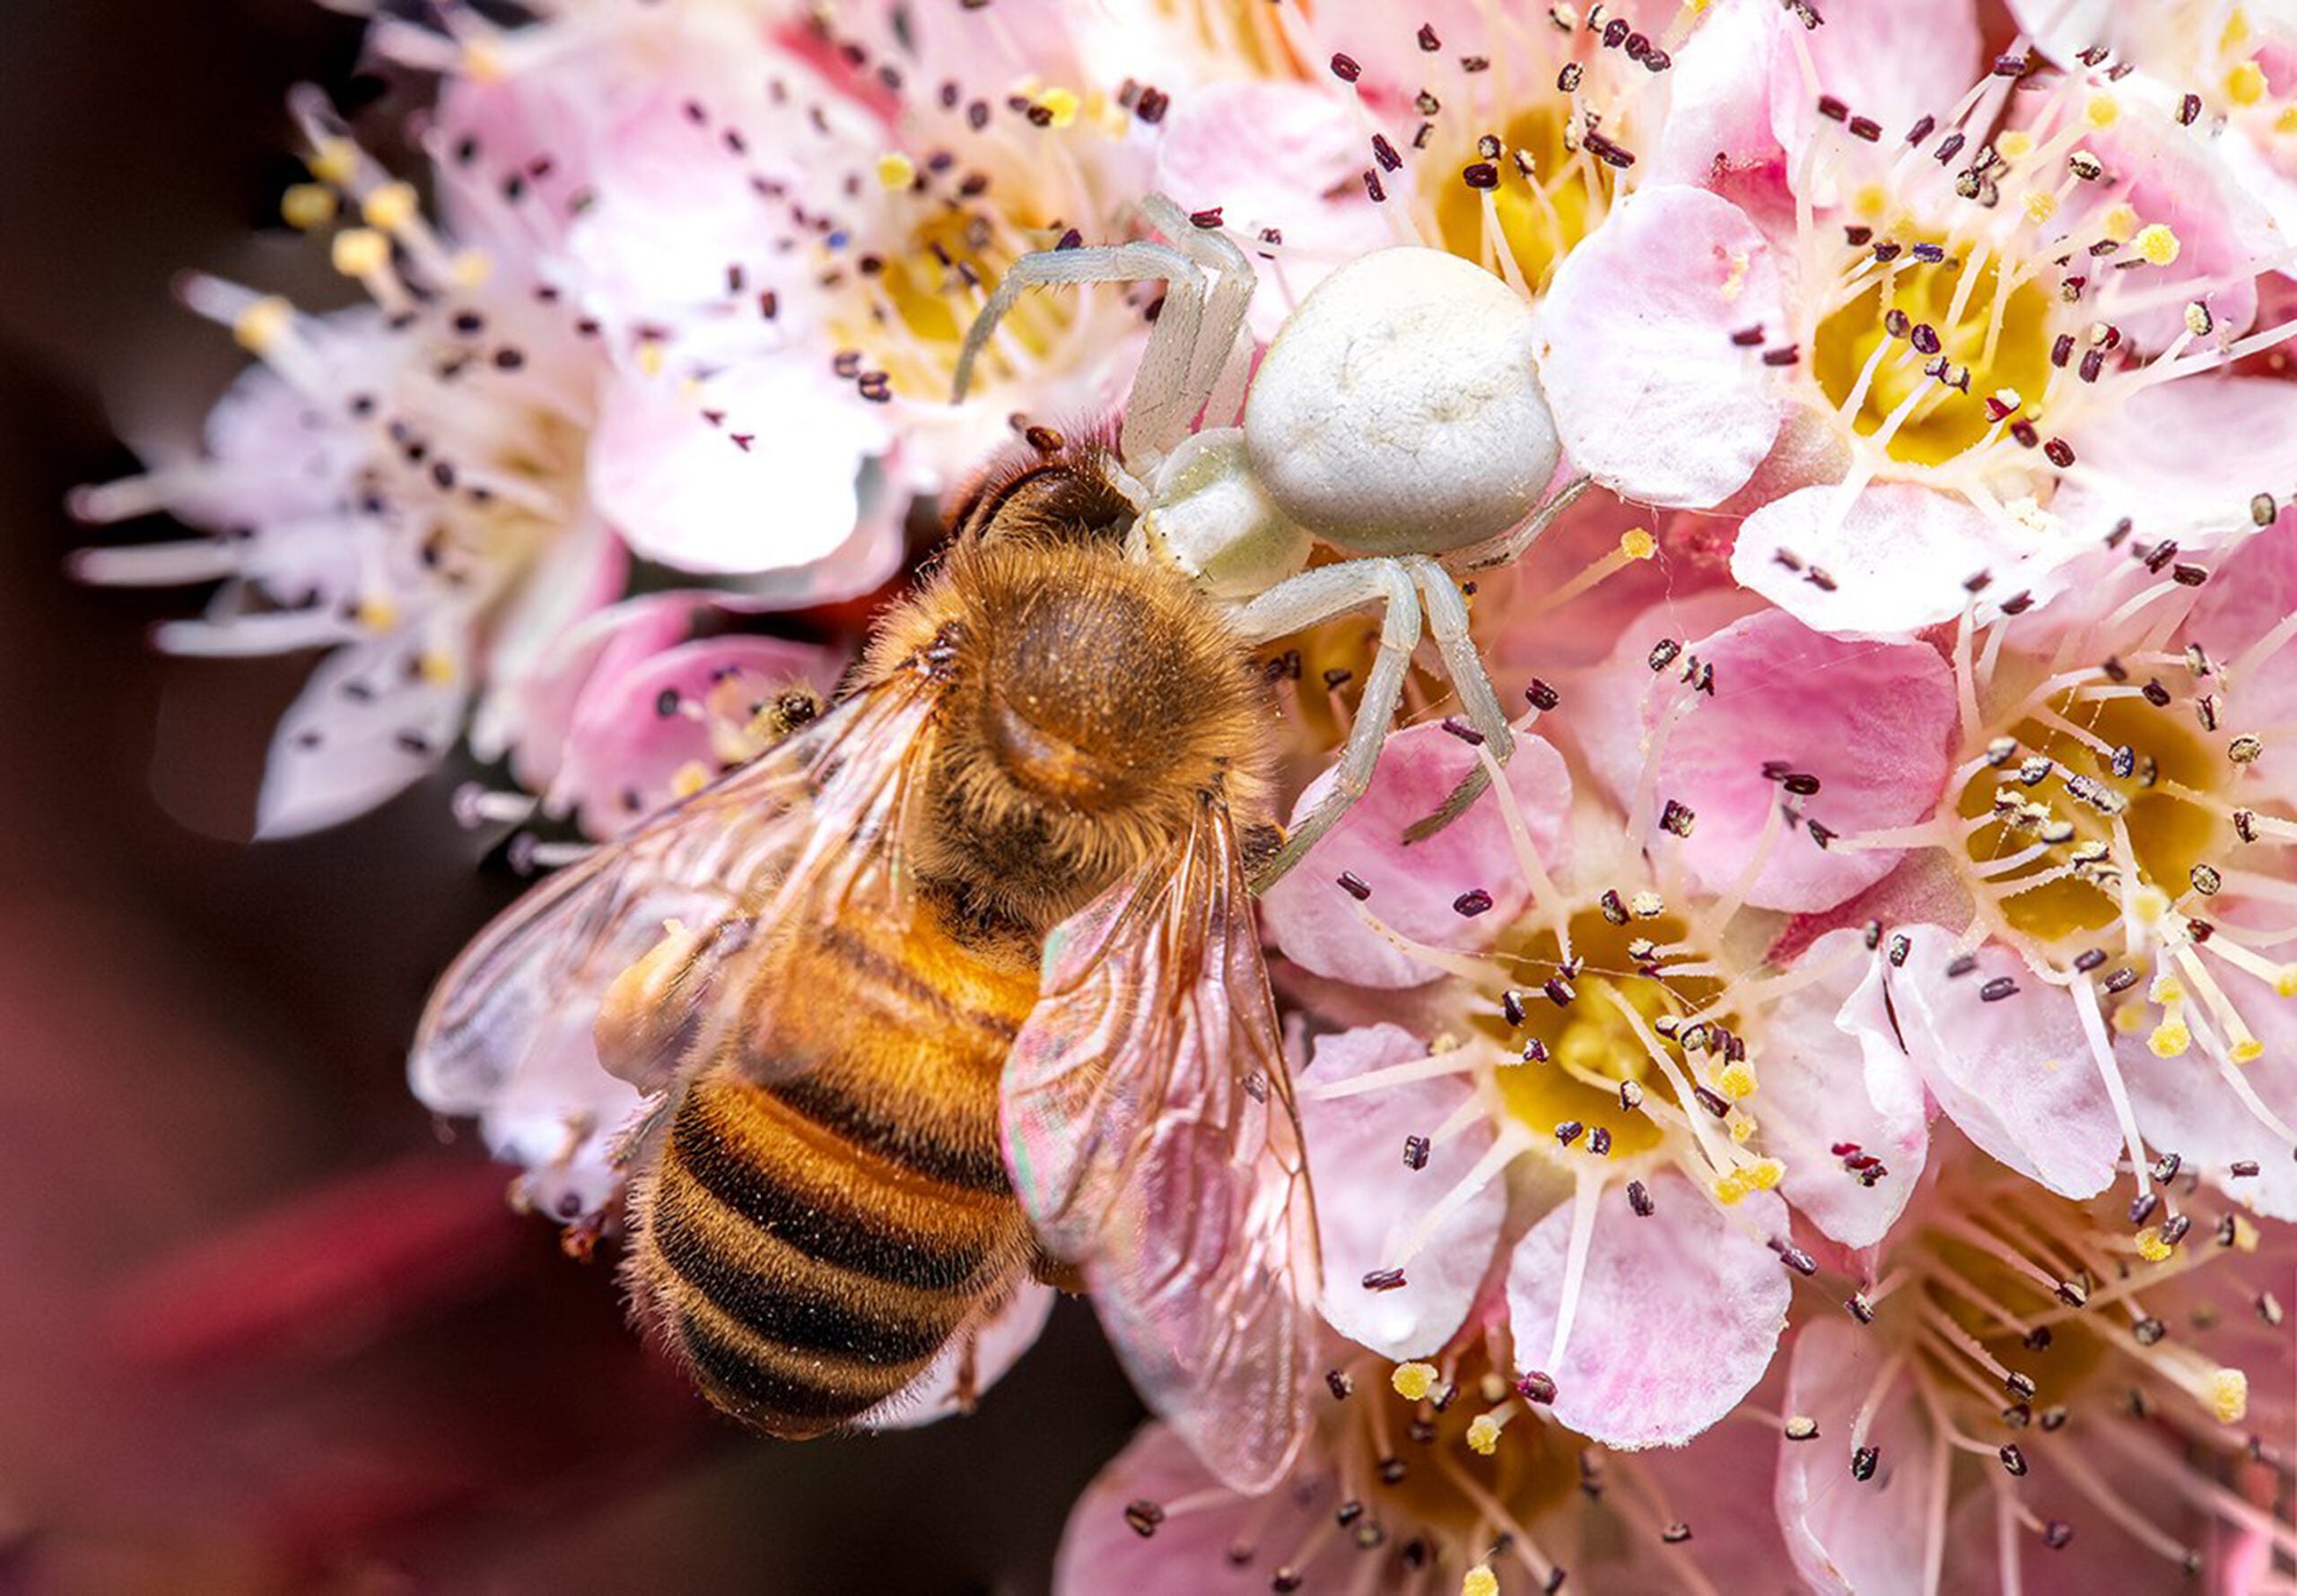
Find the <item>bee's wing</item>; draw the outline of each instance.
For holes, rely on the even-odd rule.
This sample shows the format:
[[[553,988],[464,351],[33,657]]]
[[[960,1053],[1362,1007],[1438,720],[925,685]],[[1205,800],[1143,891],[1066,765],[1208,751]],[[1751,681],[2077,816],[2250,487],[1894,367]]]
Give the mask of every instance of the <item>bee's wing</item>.
[[[745,978],[740,957],[757,925],[781,927],[792,913],[832,917],[847,905],[878,916],[907,912],[900,835],[930,734],[936,683],[925,670],[905,670],[837,706],[818,722],[553,876],[499,916],[454,962],[434,991],[418,1030],[409,1066],[418,1096],[441,1112],[479,1112],[526,1068],[563,1050],[592,1048],[602,1000],[619,978],[657,948],[671,953],[644,988],[646,1013],[600,1060],[645,1092],[666,1085],[686,1044]],[[686,933],[672,948],[665,925],[675,920]]]
[[[1245,1492],[1265,1489],[1283,1475],[1306,1434],[1315,1332],[1318,1247],[1302,1143],[1269,982],[1226,807],[1208,800],[1184,855],[1143,867],[1056,930],[1047,945],[1040,1000],[1015,1042],[1002,1085],[1007,1161],[1024,1206],[1049,1251],[1080,1261],[1106,1329],[1144,1397],[1227,1484]]]

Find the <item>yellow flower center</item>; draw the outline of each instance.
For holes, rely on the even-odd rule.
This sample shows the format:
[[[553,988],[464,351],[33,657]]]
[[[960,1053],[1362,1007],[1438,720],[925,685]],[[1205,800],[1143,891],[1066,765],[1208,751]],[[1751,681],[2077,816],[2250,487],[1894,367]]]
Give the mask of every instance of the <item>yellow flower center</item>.
[[[1524,1016],[1521,1026],[1510,1025],[1505,1012],[1480,1014],[1475,1023],[1512,1052],[1533,1056],[1498,1071],[1498,1084],[1508,1112],[1544,1138],[1573,1121],[1583,1128],[1571,1143],[1574,1154],[1594,1150],[1599,1129],[1608,1138],[1608,1157],[1623,1158],[1651,1152],[1663,1142],[1663,1128],[1647,1113],[1621,1099],[1646,1096],[1702,1116],[1710,1112],[1696,1103],[1682,1104],[1668,1070],[1652,1057],[1655,1047],[1686,1083],[1716,1077],[1726,1069],[1721,1038],[1732,1016],[1716,1016],[1702,1027],[1684,1022],[1721,990],[1712,976],[1671,976],[1653,959],[1647,943],[1681,961],[1684,923],[1665,914],[1617,925],[1597,911],[1575,913],[1568,925],[1576,972],[1563,962],[1559,941],[1552,930],[1540,929],[1498,950],[1514,966],[1519,985],[1512,989]]]
[[[2013,928],[2047,945],[2086,937],[2122,919],[2126,884],[2136,896],[2165,894],[2172,900],[2188,892],[2193,870],[2222,848],[2222,822],[2191,794],[2210,796],[2221,783],[2225,764],[2204,741],[2185,705],[2157,707],[2144,696],[2144,683],[2116,684],[2102,678],[2053,697],[2039,714],[2008,729],[2015,746],[1994,742],[1992,758],[1963,788],[1956,807],[1965,820],[1987,819],[1966,840],[1969,860],[1980,868]],[[1985,869],[2022,853],[2032,856],[2006,870]],[[2134,862],[2138,879],[2125,884],[2124,875]]]
[[[1849,418],[1857,433],[1872,437],[1896,422],[1884,446],[1891,459],[1917,465],[1940,465],[1981,442],[1993,426],[1986,399],[2011,389],[2030,402],[2041,394],[2051,372],[2050,293],[2018,266],[1993,257],[1971,273],[1950,249],[1943,261],[1920,261],[1908,246],[1898,258],[1878,268],[1878,279],[1820,323],[1812,356],[1814,374],[1828,399],[1840,410],[1859,396]],[[1943,358],[1952,385],[1926,376],[1926,369]]]
[[[1471,188],[1460,179],[1463,167],[1483,157],[1472,148],[1454,161],[1428,162],[1439,240],[1445,250],[1481,264],[1491,243],[1508,253],[1527,286],[1541,291],[1566,254],[1592,231],[1608,212],[1615,188],[1615,172],[1610,165],[1568,148],[1564,140],[1571,114],[1568,103],[1559,99],[1534,105],[1508,122],[1501,136],[1505,147],[1493,163],[1498,170],[1498,188],[1486,191]],[[1488,191],[1500,238],[1489,240],[1483,200]],[[1518,153],[1531,164],[1528,176],[1518,165]]]

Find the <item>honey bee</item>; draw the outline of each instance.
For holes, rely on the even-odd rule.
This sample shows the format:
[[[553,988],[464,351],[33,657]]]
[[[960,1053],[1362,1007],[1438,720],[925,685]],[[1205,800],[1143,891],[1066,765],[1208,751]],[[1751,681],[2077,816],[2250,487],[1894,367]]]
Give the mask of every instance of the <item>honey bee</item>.
[[[1228,1475],[1261,1485],[1279,1475],[1303,1431],[1316,1275],[1314,1218],[1277,1021],[1245,884],[1246,840],[1272,848],[1265,680],[1216,610],[1180,572],[1124,557],[1130,507],[1087,443],[995,477],[965,510],[939,571],[883,620],[842,699],[750,763],[542,885],[481,936],[445,976],[417,1035],[417,1071],[508,1073],[524,1051],[589,1025],[603,1065],[661,1099],[631,1143],[625,1278],[635,1310],[718,1407],[759,1431],[800,1438],[840,1427],[895,1399],[1052,1257],[1076,1260],[1149,1400],[1201,1414],[1198,1437]]]
[[[967,337],[958,388],[1016,295],[1032,284],[1157,280],[1167,292],[1114,444],[1035,434],[1036,457],[994,474],[956,511],[940,567],[883,620],[840,702],[742,766],[545,884],[481,936],[443,978],[417,1036],[413,1069],[427,1102],[485,1103],[555,1049],[583,1048],[656,1103],[630,1138],[626,1278],[635,1310],[721,1409],[773,1435],[809,1437],[882,1410],[969,1339],[1029,1276],[1073,1265],[1141,1394],[1228,1486],[1253,1493],[1280,1478],[1307,1433],[1319,1280],[1314,1208],[1251,894],[1295,864],[1367,782],[1425,617],[1470,720],[1503,760],[1512,732],[1472,647],[1463,590],[1440,562],[1511,559],[1582,484],[1537,503],[1559,461],[1524,304],[1477,268],[1428,249],[1387,249],[1335,272],[1287,318],[1235,426],[1253,268],[1235,245],[1152,195],[1141,213],[1172,241],[1045,251],[1017,262]],[[1379,651],[1332,789],[1287,833],[1271,822],[1274,715],[1254,649],[1367,605],[1384,609]],[[1475,796],[1467,783],[1425,825],[1439,824]],[[1344,557],[1306,570],[1317,540]]]

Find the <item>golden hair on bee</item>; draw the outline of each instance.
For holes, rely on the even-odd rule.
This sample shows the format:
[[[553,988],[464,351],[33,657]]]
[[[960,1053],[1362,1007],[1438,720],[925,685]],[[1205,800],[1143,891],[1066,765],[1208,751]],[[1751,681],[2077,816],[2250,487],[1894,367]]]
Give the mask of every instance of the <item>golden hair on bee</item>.
[[[971,903],[1042,935],[1140,861],[1170,852],[1188,836],[1201,793],[1218,786],[1244,828],[1263,824],[1269,808],[1267,758],[1273,710],[1259,674],[1219,614],[1178,571],[1126,559],[1112,506],[1131,507],[1087,449],[1017,477],[991,510],[973,511],[924,589],[886,620],[870,648],[862,677],[877,681],[942,635],[957,639],[951,682],[937,718],[926,799],[929,821],[913,840],[919,875],[958,889]]]

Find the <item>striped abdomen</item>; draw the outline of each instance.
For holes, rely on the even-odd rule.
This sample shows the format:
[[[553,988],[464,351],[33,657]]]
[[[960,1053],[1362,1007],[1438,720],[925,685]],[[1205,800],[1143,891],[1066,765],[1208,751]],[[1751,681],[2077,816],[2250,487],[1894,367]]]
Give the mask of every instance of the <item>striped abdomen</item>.
[[[726,1064],[704,1069],[688,1088],[635,1203],[637,1232],[629,1269],[642,1313],[659,1326],[712,1401],[754,1427],[792,1439],[818,1434],[855,1418],[916,1380],[967,1319],[1012,1283],[1026,1253],[1027,1228],[1008,1183],[998,1145],[998,1084],[1007,1050],[1035,995],[1034,980],[985,966],[929,925],[909,935],[842,929],[794,944],[774,961],[772,1037],[782,1056],[814,1061],[793,1078],[762,1086]]]

